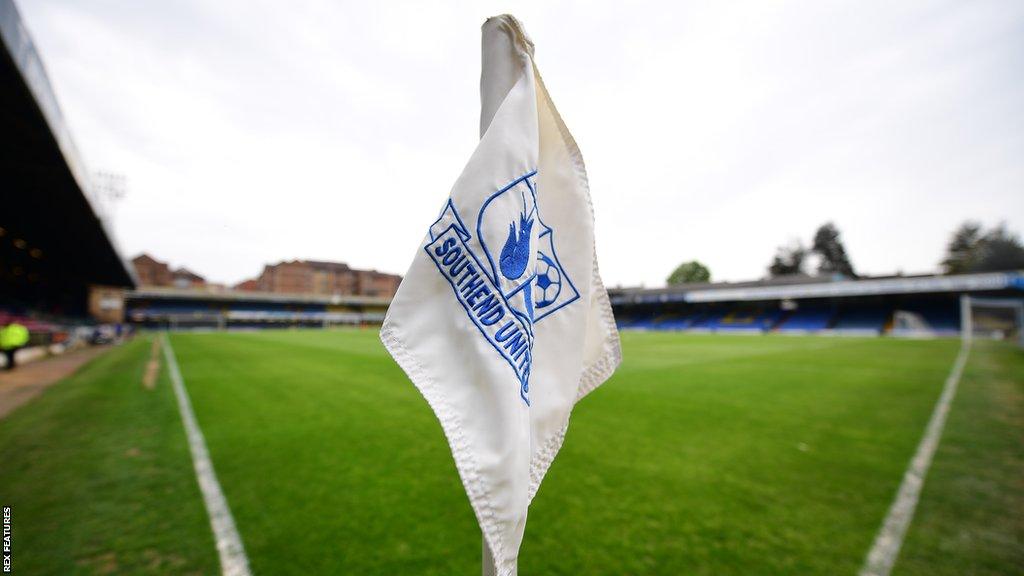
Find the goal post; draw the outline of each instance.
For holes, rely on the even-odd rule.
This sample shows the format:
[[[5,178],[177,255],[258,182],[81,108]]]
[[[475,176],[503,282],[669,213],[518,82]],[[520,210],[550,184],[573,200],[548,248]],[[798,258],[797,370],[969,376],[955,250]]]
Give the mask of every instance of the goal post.
[[[1020,346],[1024,348],[1024,299],[979,297],[967,295],[961,295],[960,300],[961,336],[966,344],[975,338],[1000,339],[1011,339],[1016,341]]]

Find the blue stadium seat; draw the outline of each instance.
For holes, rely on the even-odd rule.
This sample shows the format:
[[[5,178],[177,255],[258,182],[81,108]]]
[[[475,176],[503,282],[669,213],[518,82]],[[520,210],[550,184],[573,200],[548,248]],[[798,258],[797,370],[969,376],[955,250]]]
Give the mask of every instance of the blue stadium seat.
[[[841,308],[833,328],[838,331],[876,331],[880,333],[891,315],[891,310],[881,305],[874,306],[868,305],[855,305],[851,306],[845,306]]]
[[[802,307],[796,310],[781,322],[776,328],[780,332],[794,331],[817,331],[829,328],[832,319],[834,315],[834,310],[830,307],[825,307]]]

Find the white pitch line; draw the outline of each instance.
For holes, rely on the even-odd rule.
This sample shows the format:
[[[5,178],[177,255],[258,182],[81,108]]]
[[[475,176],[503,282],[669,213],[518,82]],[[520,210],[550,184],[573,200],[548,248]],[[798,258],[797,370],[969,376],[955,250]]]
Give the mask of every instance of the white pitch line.
[[[198,482],[209,517],[219,556],[223,576],[251,576],[248,559],[227,502],[215,473],[202,432],[195,417],[169,338],[162,334],[163,348],[179,409],[185,429]]]
[[[943,428],[969,354],[970,346],[969,341],[962,344],[951,371],[945,382],[942,393],[935,406],[924,435],[919,444],[916,452],[905,473],[900,487],[860,572],[860,576],[888,576],[896,561],[905,536],[914,514],[925,478],[940,440]]]

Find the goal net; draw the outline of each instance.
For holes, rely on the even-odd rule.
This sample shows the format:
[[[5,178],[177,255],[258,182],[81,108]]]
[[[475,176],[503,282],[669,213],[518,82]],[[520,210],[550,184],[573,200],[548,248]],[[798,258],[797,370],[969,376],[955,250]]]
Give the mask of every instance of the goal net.
[[[1024,348],[1024,300],[1009,298],[985,298],[963,295],[961,299],[961,330],[962,338],[966,341],[976,338],[1014,340]]]

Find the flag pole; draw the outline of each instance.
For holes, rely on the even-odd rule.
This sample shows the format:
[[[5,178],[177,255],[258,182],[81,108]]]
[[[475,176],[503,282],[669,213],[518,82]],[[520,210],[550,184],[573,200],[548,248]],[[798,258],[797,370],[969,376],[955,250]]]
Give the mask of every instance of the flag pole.
[[[482,576],[496,576],[495,565],[492,553],[488,545],[486,538],[482,536]]]

